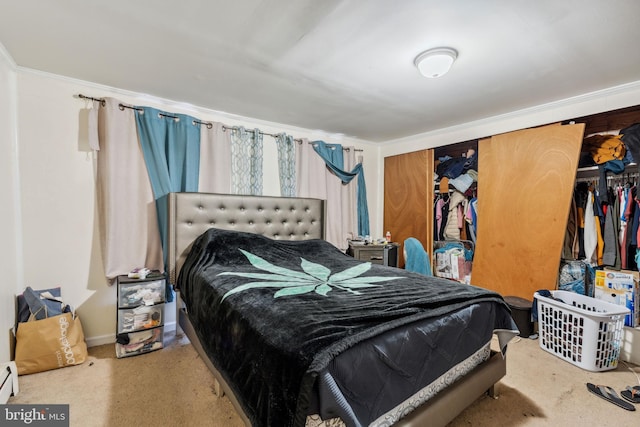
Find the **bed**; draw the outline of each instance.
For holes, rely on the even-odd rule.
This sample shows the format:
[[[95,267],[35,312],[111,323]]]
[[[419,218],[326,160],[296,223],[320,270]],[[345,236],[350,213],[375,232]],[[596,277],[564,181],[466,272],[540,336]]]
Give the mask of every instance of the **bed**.
[[[168,274],[176,289],[177,322],[216,379],[217,393],[226,394],[247,426],[393,426],[445,425],[486,391],[492,395],[495,383],[506,374],[505,344],[518,332],[506,303],[499,295],[482,289],[355,260],[324,241],[325,201],[315,199],[171,192],[168,197]],[[491,350],[490,342],[495,335],[501,351]]]

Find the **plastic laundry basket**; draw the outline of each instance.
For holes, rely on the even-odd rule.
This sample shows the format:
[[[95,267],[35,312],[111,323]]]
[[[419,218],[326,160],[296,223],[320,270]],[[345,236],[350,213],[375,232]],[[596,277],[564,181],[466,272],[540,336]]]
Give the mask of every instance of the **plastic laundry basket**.
[[[536,292],[534,296],[537,302],[539,328],[539,344],[541,348],[581,368],[591,371],[605,371],[617,368],[623,332],[624,318],[631,311],[624,307],[568,291],[551,291],[553,298],[543,297]]]

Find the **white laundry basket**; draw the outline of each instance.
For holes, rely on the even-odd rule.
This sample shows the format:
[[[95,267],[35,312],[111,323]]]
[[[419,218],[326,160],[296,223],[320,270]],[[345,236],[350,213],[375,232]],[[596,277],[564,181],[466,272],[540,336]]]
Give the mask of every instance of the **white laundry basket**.
[[[618,366],[625,316],[631,311],[625,307],[617,305],[568,291],[551,291],[553,298],[541,296],[537,292],[533,295],[537,301],[539,344],[542,349],[555,355],[579,367],[589,371],[604,371],[614,369]]]

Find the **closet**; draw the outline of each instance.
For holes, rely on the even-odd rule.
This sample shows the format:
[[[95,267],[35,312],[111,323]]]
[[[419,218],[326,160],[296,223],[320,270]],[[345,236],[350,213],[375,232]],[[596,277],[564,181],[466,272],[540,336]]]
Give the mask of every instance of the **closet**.
[[[471,280],[472,284],[498,291],[502,294],[530,299],[536,290],[555,287],[560,259],[560,254],[584,128],[584,125],[563,125],[558,124],[499,135],[478,141],[478,211],[477,238]],[[435,167],[435,154],[433,149],[429,149],[385,158],[384,228],[390,230],[396,241],[402,243],[406,237],[415,237],[422,241],[428,251],[433,254],[433,218],[432,209],[435,192],[433,174]],[[460,151],[466,151],[465,146],[460,146]]]
[[[460,157],[466,154],[470,148],[477,152],[477,140],[473,140],[435,148],[386,157],[384,161],[384,206],[383,229],[391,231],[394,242],[399,243],[399,267],[404,268],[403,241],[410,237],[416,238],[422,243],[429,254],[433,255],[434,239],[434,217],[433,210],[434,200],[437,190],[434,172],[439,158],[445,156]]]
[[[599,166],[590,166],[593,162],[593,155],[589,151],[586,141],[590,140],[592,135],[601,138],[605,136],[611,137],[606,144],[596,150],[596,154],[603,152],[605,147],[612,153],[612,147],[624,143],[613,138],[619,135],[621,130],[640,122],[640,106],[637,106],[579,118],[574,120],[585,124],[585,141],[577,174],[575,192],[576,208],[585,209],[587,197],[592,197],[595,201],[592,206],[596,215],[599,236],[596,250],[592,250],[594,242],[585,243],[584,230],[573,225],[578,216],[572,213],[573,222],[568,226],[563,254],[565,260],[585,259],[585,250],[593,255],[589,257],[594,265],[609,267],[616,269],[638,270],[638,264],[635,258],[637,245],[634,231],[638,223],[636,203],[627,203],[629,194],[635,194],[638,181],[639,168],[635,159],[625,158],[625,162],[604,162]],[[629,217],[629,221],[621,221],[621,216]],[[616,154],[625,155],[624,151]],[[634,163],[624,164],[631,160]],[[621,211],[626,209],[626,215]],[[604,243],[599,239],[604,237]],[[632,151],[626,146],[627,151]]]
[[[530,300],[534,292],[540,289],[555,289],[571,202],[577,175],[583,139],[587,135],[621,129],[640,122],[640,106],[636,106],[572,119],[564,122],[497,135],[477,141],[478,165],[478,212],[477,235],[471,280],[472,284],[494,290],[506,296],[516,296]],[[433,230],[433,201],[437,191],[434,185],[435,162],[443,152],[453,156],[466,152],[469,143],[460,143],[388,157],[384,159],[384,229],[391,231],[395,241],[400,244],[408,237],[418,237],[432,256],[434,247]]]
[[[434,276],[446,278],[464,283],[470,283],[473,256],[475,249],[475,237],[476,233],[475,214],[477,189],[478,141],[474,140],[434,149],[435,157],[435,175],[433,208],[434,222],[434,244],[432,248],[432,254],[433,262],[432,269]]]

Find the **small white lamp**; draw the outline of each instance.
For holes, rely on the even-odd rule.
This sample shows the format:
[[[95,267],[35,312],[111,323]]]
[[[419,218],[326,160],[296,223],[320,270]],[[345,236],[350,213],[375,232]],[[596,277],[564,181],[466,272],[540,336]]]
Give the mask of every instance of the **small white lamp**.
[[[428,78],[435,78],[440,77],[447,73],[456,59],[458,54],[456,50],[448,47],[442,47],[438,48],[430,49],[420,54],[415,58],[414,63],[422,75]]]

